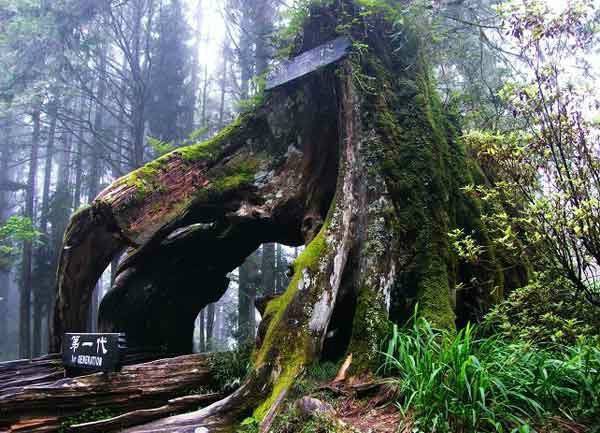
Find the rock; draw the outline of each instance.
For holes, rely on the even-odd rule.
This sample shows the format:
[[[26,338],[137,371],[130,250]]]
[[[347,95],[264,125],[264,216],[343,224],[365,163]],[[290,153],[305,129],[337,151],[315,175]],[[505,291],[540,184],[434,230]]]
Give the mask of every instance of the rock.
[[[330,415],[334,413],[334,409],[331,404],[327,403],[315,398],[306,396],[302,398],[297,400],[295,404],[300,413],[306,416],[323,415]]]

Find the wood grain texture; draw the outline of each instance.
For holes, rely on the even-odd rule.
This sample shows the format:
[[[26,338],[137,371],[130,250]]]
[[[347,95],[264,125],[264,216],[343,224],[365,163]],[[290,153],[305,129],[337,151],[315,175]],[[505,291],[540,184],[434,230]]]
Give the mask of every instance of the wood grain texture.
[[[215,395],[186,395],[193,392],[199,392],[211,382],[207,355],[195,354],[127,366],[117,373],[100,373],[74,378],[62,378],[57,380],[56,376],[64,376],[62,365],[57,356],[28,361],[19,361],[0,364],[0,432],[56,432],[64,420],[90,408],[105,408],[123,414],[134,412],[120,418],[128,425],[152,420],[154,414],[167,415],[208,404],[217,399]]]

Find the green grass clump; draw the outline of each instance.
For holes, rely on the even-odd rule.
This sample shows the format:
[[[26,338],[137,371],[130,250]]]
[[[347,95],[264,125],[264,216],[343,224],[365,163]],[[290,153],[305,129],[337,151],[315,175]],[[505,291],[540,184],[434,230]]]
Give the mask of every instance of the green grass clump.
[[[401,331],[395,326],[388,344],[382,369],[398,389],[397,405],[403,413],[413,415],[418,431],[443,432],[514,432],[535,431],[534,426],[542,426],[555,416],[589,425],[597,424],[600,417],[600,347],[583,342],[554,351],[538,349],[526,342],[505,340],[499,337],[477,339],[475,327],[469,326],[457,333],[434,329],[425,319],[414,319],[411,328]]]

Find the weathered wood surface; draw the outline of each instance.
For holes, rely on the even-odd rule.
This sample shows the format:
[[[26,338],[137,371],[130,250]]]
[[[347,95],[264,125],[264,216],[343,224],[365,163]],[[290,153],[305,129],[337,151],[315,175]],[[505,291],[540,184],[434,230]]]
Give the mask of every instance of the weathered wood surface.
[[[161,418],[207,406],[221,399],[223,395],[216,393],[201,395],[190,395],[169,400],[165,405],[156,408],[136,410],[110,419],[82,424],[72,425],[70,429],[73,433],[103,433],[111,431],[115,431],[153,421]]]
[[[55,357],[30,361],[18,361],[0,365],[0,377],[4,377],[3,384],[10,383],[0,388],[0,432],[48,432],[57,431],[62,421],[89,408],[109,408],[120,413],[160,408],[173,409],[172,413],[210,403],[214,397],[195,396],[192,398],[180,400],[175,399],[210,384],[211,380],[207,355],[195,354],[124,367],[120,373],[101,373],[75,378],[56,379],[55,375],[64,374],[60,360]],[[139,419],[143,422],[150,420],[143,413],[123,418],[129,425]],[[11,373],[18,378],[5,380]],[[45,375],[53,380],[41,382]]]
[[[64,370],[60,355],[50,355],[45,357],[32,360],[20,360],[0,363],[0,394],[5,389],[50,382],[64,377]]]

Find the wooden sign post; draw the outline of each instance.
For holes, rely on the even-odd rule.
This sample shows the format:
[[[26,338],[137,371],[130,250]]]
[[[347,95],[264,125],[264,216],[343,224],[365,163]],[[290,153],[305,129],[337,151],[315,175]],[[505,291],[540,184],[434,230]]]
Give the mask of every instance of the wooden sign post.
[[[124,353],[126,349],[126,340],[124,334],[112,333],[97,334],[81,333],[68,333],[64,335],[63,344],[63,362],[66,368],[75,371],[93,371],[112,372],[117,371],[121,368]]]
[[[277,66],[267,78],[266,90],[269,90],[306,75],[320,68],[335,62],[346,56],[351,45],[350,40],[346,37],[341,37],[306,52],[288,61],[284,62]]]

